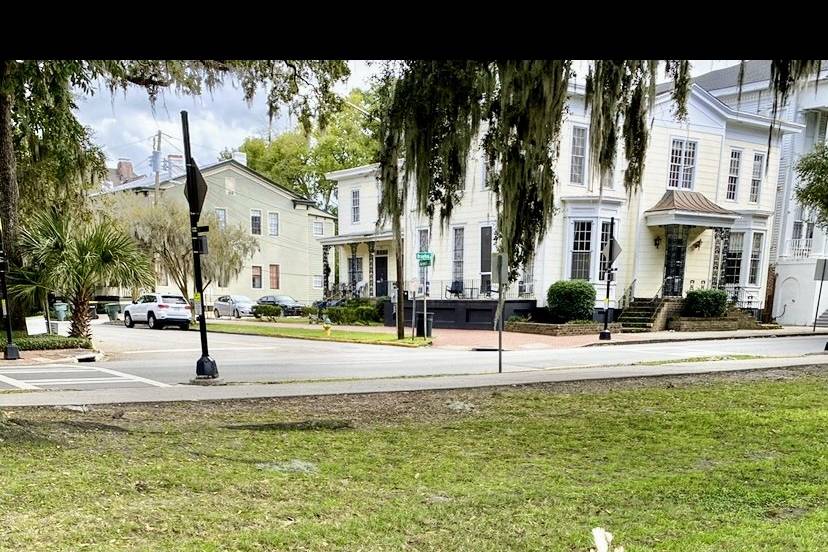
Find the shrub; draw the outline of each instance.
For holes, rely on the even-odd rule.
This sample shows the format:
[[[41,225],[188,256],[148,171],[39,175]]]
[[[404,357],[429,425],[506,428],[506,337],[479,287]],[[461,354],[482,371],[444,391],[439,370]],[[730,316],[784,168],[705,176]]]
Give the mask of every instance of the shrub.
[[[551,316],[556,322],[563,323],[575,320],[592,319],[596,297],[596,291],[593,285],[586,281],[578,280],[558,281],[551,285],[547,294],[547,307]]]
[[[264,318],[271,322],[277,320],[275,319],[282,315],[282,308],[278,305],[255,305],[252,310],[253,313],[256,318]]]
[[[682,315],[690,317],[700,317],[707,318],[720,317],[725,315],[727,307],[728,295],[724,290],[714,289],[704,289],[688,291],[684,304]]]
[[[334,324],[346,325],[361,324],[367,325],[371,322],[375,321],[376,313],[376,307],[372,305],[363,305],[359,306],[330,307],[324,312]]]
[[[513,314],[508,318],[507,322],[525,322],[528,320],[527,317],[519,315]]]
[[[68,337],[57,335],[42,334],[44,335],[27,336],[15,338],[15,343],[19,349],[28,351],[37,350],[72,349],[80,348],[83,349],[92,349],[91,339],[83,338]]]

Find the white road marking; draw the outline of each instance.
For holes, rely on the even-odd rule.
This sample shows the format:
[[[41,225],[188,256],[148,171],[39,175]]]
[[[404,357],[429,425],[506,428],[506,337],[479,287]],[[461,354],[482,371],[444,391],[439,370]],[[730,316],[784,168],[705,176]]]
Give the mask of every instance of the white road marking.
[[[122,378],[139,382],[158,387],[172,387],[168,384],[164,383],[134,375],[105,368],[95,367],[96,370],[113,375],[118,376]]]
[[[31,384],[1,375],[0,376],[0,382],[5,383],[11,386],[19,389],[34,390],[38,390],[39,388]]]
[[[93,368],[18,368],[13,369],[0,370],[0,374],[4,375],[13,374],[23,374],[46,373],[61,373],[84,372],[92,372],[96,370]]]
[[[17,380],[27,384],[38,383],[41,385],[58,385],[79,384],[102,383],[114,383],[119,382],[123,383],[124,380],[120,378],[59,378],[55,379],[46,379],[24,380]]]

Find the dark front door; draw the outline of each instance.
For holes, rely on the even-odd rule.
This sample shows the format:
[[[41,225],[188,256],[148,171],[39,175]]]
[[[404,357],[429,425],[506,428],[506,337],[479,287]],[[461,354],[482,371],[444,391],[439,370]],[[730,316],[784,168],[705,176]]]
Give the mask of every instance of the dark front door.
[[[375,257],[375,292],[377,297],[383,297],[388,295],[388,257]]]
[[[663,296],[681,296],[683,291],[683,281],[685,268],[688,226],[671,225],[666,227],[666,243],[663,291]]]

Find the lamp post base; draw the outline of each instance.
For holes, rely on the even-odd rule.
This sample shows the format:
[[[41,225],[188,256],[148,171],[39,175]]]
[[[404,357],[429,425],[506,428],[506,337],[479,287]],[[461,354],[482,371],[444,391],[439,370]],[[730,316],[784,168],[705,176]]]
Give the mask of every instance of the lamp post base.
[[[196,368],[196,379],[211,379],[218,378],[219,375],[216,362],[208,356],[203,356],[197,361]]]
[[[607,329],[603,330],[599,333],[599,340],[611,340],[611,332]]]
[[[4,355],[4,360],[16,360],[20,359],[19,350],[17,346],[12,343],[8,343],[5,348]]]

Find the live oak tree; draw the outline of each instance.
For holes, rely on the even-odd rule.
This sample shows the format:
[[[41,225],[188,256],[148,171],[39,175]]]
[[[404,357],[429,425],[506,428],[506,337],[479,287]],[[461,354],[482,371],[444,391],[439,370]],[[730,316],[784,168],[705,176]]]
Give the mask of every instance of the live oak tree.
[[[21,190],[17,164],[17,152],[24,144],[35,160],[39,158],[41,147],[52,139],[65,153],[82,146],[88,136],[74,116],[74,94],[95,94],[101,82],[112,93],[135,86],[145,89],[152,102],[164,90],[196,96],[229,80],[240,85],[248,102],[252,101],[257,92],[264,89],[270,119],[274,118],[285,105],[296,113],[306,132],[310,132],[314,117],[323,128],[330,115],[340,107],[340,100],[332,91],[333,85],[349,75],[347,63],[341,60],[0,60],[0,206],[0,219],[3,223],[5,247],[13,264],[19,265],[20,257],[17,251]],[[84,171],[79,163],[78,172]]]
[[[401,219],[409,192],[414,194],[416,210],[432,218],[439,213],[440,224],[446,225],[465,185],[468,154],[481,138],[488,183],[495,194],[499,214],[496,233],[499,251],[508,252],[511,279],[517,276],[516,268],[531,259],[553,216],[560,132],[574,75],[572,60],[407,60],[388,63],[380,80],[380,175],[383,191],[380,203],[381,219],[391,219],[396,241],[401,244]],[[631,195],[639,189],[644,171],[649,128],[648,115],[655,101],[657,72],[662,65],[672,83],[671,93],[677,118],[684,117],[691,79],[688,60],[592,60],[586,79],[586,102],[590,110],[590,161],[599,177],[612,170],[619,143],[623,143],[627,164],[623,185]],[[819,60],[771,60],[771,90],[774,96],[772,116],[775,123],[777,112],[796,83],[820,72]],[[401,304],[404,275],[398,262],[398,298]],[[740,91],[744,73],[744,63],[737,78]],[[398,334],[402,336],[401,309],[398,311]]]

